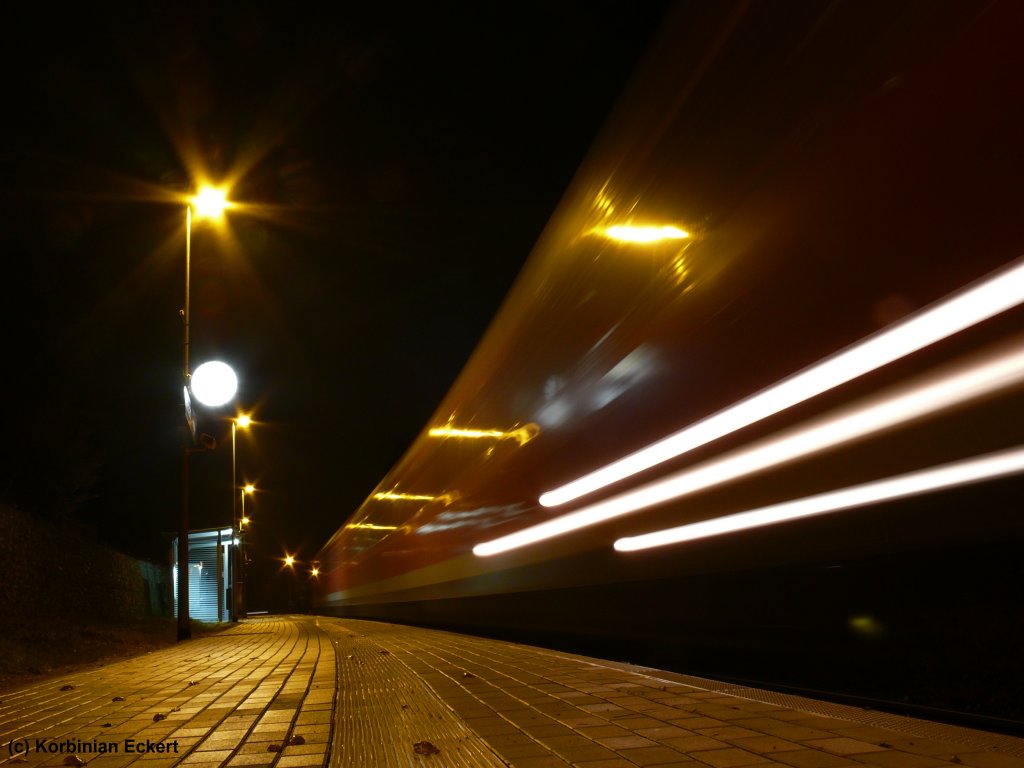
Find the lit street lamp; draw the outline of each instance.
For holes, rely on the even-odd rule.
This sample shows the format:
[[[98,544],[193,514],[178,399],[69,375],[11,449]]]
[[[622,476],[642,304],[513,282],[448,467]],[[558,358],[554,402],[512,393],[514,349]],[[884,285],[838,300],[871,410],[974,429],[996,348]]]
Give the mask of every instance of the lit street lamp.
[[[192,375],[190,388],[193,396],[205,405],[213,407],[224,405],[233,398],[237,390],[238,383],[236,374],[230,366],[220,361],[211,361],[200,365]]]
[[[238,622],[240,615],[244,616],[246,611],[246,547],[245,528],[249,523],[249,519],[246,515],[246,494],[253,494],[257,487],[250,482],[242,488],[242,514],[234,519],[232,526],[234,533],[234,563],[231,567],[231,577],[234,583],[233,596],[234,609],[231,615],[231,622]],[[231,423],[231,462],[232,468],[234,463],[234,424]],[[232,508],[234,497],[232,493]],[[240,417],[239,424],[243,423]]]
[[[253,494],[256,490],[254,485],[248,484],[241,489],[241,523],[246,526],[249,522],[249,518],[245,516],[244,508],[245,504],[245,496],[248,494]]]
[[[183,320],[183,397],[188,436],[183,444],[182,463],[182,494],[178,541],[177,604],[178,608],[177,639],[181,641],[191,638],[189,588],[188,572],[189,568],[188,546],[189,524],[189,457],[192,452],[211,448],[214,442],[203,440],[203,447],[196,448],[196,423],[191,403],[190,392],[193,377],[190,371],[190,300],[191,236],[193,211],[201,218],[218,218],[229,205],[224,191],[204,187],[193,197],[185,201],[186,222],[184,307],[181,313]],[[207,403],[204,398],[211,395],[207,390],[204,382],[205,376],[199,376],[199,390],[192,389],[191,394],[205,404],[219,405],[233,397],[237,382],[232,371],[231,392],[224,401]],[[214,390],[223,393],[220,387],[224,386],[223,369],[217,367],[206,371],[213,373]],[[196,372],[197,376],[204,367],[200,366]]]
[[[192,378],[192,387],[185,386],[185,399],[187,416],[193,440],[185,440],[183,455],[181,516],[179,522],[178,551],[178,641],[191,638],[189,591],[187,575],[188,571],[189,501],[189,461],[191,453],[214,449],[217,441],[207,434],[200,435],[200,446],[195,446],[195,418],[190,412],[189,390],[200,404],[212,407],[222,405],[232,399],[237,389],[237,377],[229,366],[219,361],[212,361],[198,366]]]
[[[244,581],[243,572],[239,565],[239,557],[244,557],[240,542],[242,537],[243,527],[248,521],[244,514],[244,506],[245,494],[253,491],[253,486],[249,485],[242,489],[241,496],[241,520],[239,516],[234,491],[238,488],[237,479],[236,444],[236,436],[237,426],[246,429],[252,424],[251,417],[244,413],[231,420],[232,458],[232,521],[233,539],[239,542],[234,548],[234,556],[232,560],[232,591],[231,620],[237,622],[239,617],[244,611]]]

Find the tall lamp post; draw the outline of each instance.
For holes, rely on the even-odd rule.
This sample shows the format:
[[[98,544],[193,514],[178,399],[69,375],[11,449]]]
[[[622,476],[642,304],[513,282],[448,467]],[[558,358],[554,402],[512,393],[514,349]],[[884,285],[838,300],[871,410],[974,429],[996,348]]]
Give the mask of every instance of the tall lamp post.
[[[179,519],[177,585],[178,606],[177,639],[181,641],[191,638],[188,573],[189,569],[188,544],[189,520],[189,459],[192,452],[213,447],[204,441],[203,447],[196,448],[196,424],[190,396],[192,377],[190,370],[190,298],[191,234],[193,213],[202,218],[218,218],[228,206],[225,192],[211,188],[202,188],[196,195],[185,202],[186,221],[184,306],[181,313],[183,320],[183,398],[186,422],[188,431],[183,442],[182,465],[181,511]]]

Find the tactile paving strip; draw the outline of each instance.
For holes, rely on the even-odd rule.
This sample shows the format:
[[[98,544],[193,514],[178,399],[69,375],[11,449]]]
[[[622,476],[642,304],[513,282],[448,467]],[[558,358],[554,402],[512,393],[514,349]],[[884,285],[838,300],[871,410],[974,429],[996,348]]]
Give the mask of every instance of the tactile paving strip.
[[[503,768],[506,764],[498,758],[483,739],[466,726],[421,678],[390,651],[364,632],[365,627],[349,627],[328,620],[320,623],[334,643],[338,661],[339,694],[332,766],[422,766],[462,768]]]

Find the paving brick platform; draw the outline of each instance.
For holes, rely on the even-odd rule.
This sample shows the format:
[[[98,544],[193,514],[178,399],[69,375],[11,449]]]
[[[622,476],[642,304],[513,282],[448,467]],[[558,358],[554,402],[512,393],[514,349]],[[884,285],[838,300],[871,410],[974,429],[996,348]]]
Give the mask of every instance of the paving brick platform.
[[[186,766],[345,767],[400,767],[629,768],[647,766],[705,768],[1024,768],[1024,740],[503,642],[383,623],[305,616],[251,618],[220,633],[100,668],[0,692],[0,768],[77,765],[99,768]]]

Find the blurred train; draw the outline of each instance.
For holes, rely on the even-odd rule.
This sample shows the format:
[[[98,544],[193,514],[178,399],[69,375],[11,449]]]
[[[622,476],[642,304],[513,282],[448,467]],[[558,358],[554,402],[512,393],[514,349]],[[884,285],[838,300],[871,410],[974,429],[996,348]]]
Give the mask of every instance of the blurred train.
[[[557,209],[489,330],[418,440],[320,552],[316,611],[497,632],[689,671],[831,688],[1018,717],[1022,701],[1024,490],[1024,76],[1024,4],[1015,1],[683,3],[670,17]]]

